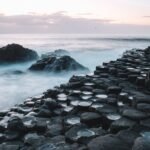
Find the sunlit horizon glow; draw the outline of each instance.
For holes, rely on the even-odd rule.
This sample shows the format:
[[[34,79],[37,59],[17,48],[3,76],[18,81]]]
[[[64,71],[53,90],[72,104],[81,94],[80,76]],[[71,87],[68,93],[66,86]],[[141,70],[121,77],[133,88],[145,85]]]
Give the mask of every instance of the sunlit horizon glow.
[[[11,16],[11,18],[18,18],[24,15],[27,16],[37,17],[46,16],[50,16],[56,13],[63,14],[67,17],[74,18],[79,18],[79,20],[78,21],[82,19],[100,20],[109,20],[109,23],[119,25],[119,24],[128,25],[146,26],[150,26],[150,1],[148,0],[11,0],[0,0],[0,24],[4,24],[3,19],[7,18],[7,22]],[[20,24],[20,22],[18,23],[17,20],[16,23],[17,24]],[[6,25],[6,20],[5,23]]]

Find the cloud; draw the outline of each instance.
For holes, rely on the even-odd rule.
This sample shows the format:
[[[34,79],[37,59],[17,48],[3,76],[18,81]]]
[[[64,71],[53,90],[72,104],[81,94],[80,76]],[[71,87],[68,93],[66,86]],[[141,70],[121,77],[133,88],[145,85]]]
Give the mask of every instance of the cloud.
[[[117,24],[113,23],[115,22],[114,20],[104,19],[89,19],[81,17],[73,17],[69,16],[64,12],[55,12],[57,13],[50,14],[46,14],[40,15],[32,13],[25,15],[19,15],[7,16],[3,14],[0,14],[0,33],[103,33],[101,34],[110,33],[128,33],[133,32],[137,33],[149,32],[150,34],[150,28],[149,26],[135,25],[121,24]]]
[[[145,18],[150,18],[150,16],[142,16]]]

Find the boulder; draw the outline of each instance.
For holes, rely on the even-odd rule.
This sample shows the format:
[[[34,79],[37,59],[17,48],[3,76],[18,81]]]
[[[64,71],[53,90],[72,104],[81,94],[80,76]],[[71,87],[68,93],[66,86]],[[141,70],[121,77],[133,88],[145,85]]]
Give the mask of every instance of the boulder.
[[[64,56],[60,57],[49,57],[39,60],[29,68],[29,70],[36,71],[45,71],[49,72],[58,73],[70,71],[88,71],[88,68],[87,68],[80,64],[71,57],[69,56]]]
[[[23,62],[32,61],[38,59],[38,54],[34,51],[17,44],[10,44],[4,47],[0,48],[0,63],[12,63]]]

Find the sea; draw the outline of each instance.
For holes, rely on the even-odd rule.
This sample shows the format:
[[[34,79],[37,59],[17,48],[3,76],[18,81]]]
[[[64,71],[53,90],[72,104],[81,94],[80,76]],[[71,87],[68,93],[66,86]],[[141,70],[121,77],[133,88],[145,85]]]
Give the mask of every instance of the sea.
[[[63,49],[68,51],[73,58],[81,64],[89,68],[91,73],[93,72],[96,66],[100,65],[104,62],[108,62],[111,60],[115,60],[120,57],[121,57],[124,51],[138,48],[142,49],[150,46],[150,36],[138,35],[106,35],[84,34],[0,34],[0,48],[8,44],[15,43],[23,45],[25,47],[35,50],[40,55],[59,49]],[[27,70],[34,62],[30,62],[28,63],[22,63],[20,64],[0,66],[0,110],[7,110],[16,105],[16,104],[20,104],[28,98],[40,95],[46,90],[54,87],[64,83],[67,83],[70,77],[74,74],[81,75],[81,72],[70,73],[66,73],[59,75],[60,74],[38,73],[34,73]],[[17,74],[13,71],[19,70],[25,72],[21,74]]]

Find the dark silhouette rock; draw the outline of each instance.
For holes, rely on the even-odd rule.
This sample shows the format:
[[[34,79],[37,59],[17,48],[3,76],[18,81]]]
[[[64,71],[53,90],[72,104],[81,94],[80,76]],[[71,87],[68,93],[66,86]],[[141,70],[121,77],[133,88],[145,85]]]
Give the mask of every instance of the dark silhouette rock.
[[[10,63],[25,62],[35,60],[38,58],[38,54],[34,51],[17,44],[10,44],[4,47],[0,48],[0,63]]]
[[[69,71],[88,71],[88,69],[77,62],[72,58],[69,56],[64,56],[60,57],[49,57],[39,60],[29,68],[29,70],[36,71],[45,71],[57,73]]]

